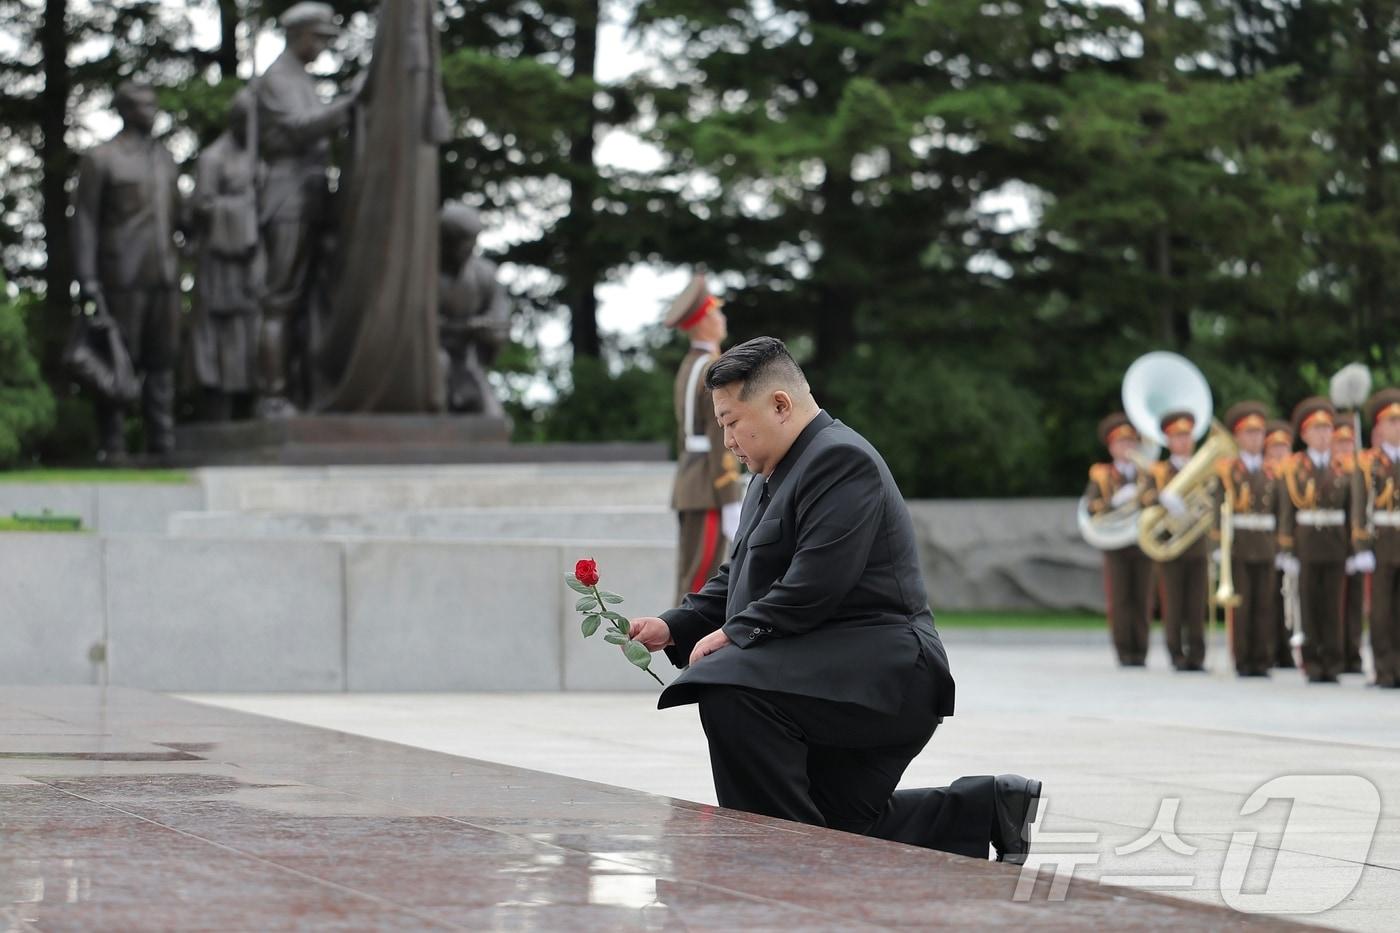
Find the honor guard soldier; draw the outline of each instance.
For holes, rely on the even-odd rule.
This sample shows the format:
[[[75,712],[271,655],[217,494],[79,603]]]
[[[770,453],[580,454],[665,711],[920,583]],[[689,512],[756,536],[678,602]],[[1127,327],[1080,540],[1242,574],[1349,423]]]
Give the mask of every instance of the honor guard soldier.
[[[1360,650],[1364,625],[1364,602],[1369,575],[1359,570],[1354,556],[1348,558],[1345,568],[1346,575],[1343,590],[1343,673],[1363,673]],[[1360,445],[1355,426],[1356,419],[1355,412],[1339,410],[1332,440],[1332,454],[1334,459],[1350,459],[1359,473],[1361,462],[1357,452]],[[1353,517],[1365,525],[1366,516],[1363,510],[1359,515],[1354,512]]]
[[[1124,547],[1103,551],[1106,601],[1113,642],[1120,664],[1124,666],[1144,666],[1148,648],[1149,612],[1153,574],[1153,564],[1134,541]],[[1107,448],[1111,461],[1090,467],[1086,497],[1090,516],[1099,517],[1122,510],[1133,512],[1140,508],[1144,486],[1148,479],[1138,469],[1132,457],[1139,444],[1139,436],[1126,415],[1120,412],[1105,417],[1098,426],[1098,438]]]
[[[1348,518],[1352,508],[1354,462],[1333,458],[1330,447],[1336,411],[1326,398],[1310,397],[1296,405],[1292,422],[1307,448],[1289,458],[1283,471],[1286,493],[1282,498],[1279,544],[1286,556],[1283,560],[1285,573],[1297,574],[1300,613],[1304,639],[1302,657],[1309,682],[1336,683],[1344,665],[1341,602],[1347,560],[1352,552],[1352,525]],[[1357,564],[1365,573],[1374,568],[1374,557],[1369,550],[1357,555]]]
[[[697,273],[666,313],[664,323],[687,334],[692,342],[676,376],[674,402],[678,428],[678,464],[671,507],[678,512],[679,530],[677,605],[686,594],[698,591],[725,562],[729,544],[736,534],[743,489],[737,459],[724,446],[723,430],[715,417],[710,392],[704,384],[707,371],[720,354],[720,345],[727,335],[727,325],[720,301],[710,294],[703,273]]]
[[[1365,407],[1372,426],[1373,445],[1361,462],[1354,505],[1362,521],[1369,514],[1371,529],[1370,544],[1375,555],[1370,622],[1370,638],[1375,670],[1375,686],[1400,688],[1400,503],[1397,499],[1397,489],[1400,485],[1400,389],[1388,388],[1375,393]]]
[[[1162,588],[1162,614],[1167,644],[1174,667],[1179,671],[1204,671],[1204,630],[1207,607],[1210,542],[1204,533],[1175,559],[1158,564]],[[1189,462],[1195,449],[1194,416],[1185,410],[1165,414],[1160,423],[1167,442],[1169,459],[1152,464],[1151,485],[1145,494],[1145,505],[1159,502],[1174,514],[1184,509],[1183,503],[1161,496],[1167,485]]]
[[[1294,438],[1292,426],[1287,420],[1273,419],[1268,422],[1264,453],[1265,468],[1277,481],[1282,482],[1282,469],[1291,456]],[[1274,590],[1277,597],[1274,602],[1275,633],[1273,641],[1275,654],[1273,667],[1291,669],[1295,667],[1290,642],[1292,633],[1289,628],[1283,600],[1280,595],[1283,584],[1283,572],[1280,566],[1280,561],[1275,559]],[[1285,491],[1280,487],[1278,492],[1280,505]]]
[[[1234,585],[1240,601],[1233,613],[1232,649],[1238,676],[1267,676],[1275,658],[1276,608],[1280,589],[1276,574],[1279,491],[1275,476],[1264,464],[1267,418],[1264,404],[1249,400],[1230,407],[1223,418],[1226,426],[1232,433],[1239,450],[1237,457],[1223,460],[1217,465],[1221,482],[1220,495],[1231,502],[1232,545],[1230,558]]]

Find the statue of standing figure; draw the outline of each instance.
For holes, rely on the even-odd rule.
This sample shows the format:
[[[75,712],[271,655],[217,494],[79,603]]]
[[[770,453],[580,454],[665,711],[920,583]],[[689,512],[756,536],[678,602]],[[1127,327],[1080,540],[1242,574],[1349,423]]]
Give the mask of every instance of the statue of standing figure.
[[[505,290],[497,280],[497,265],[477,253],[478,238],[483,228],[477,211],[464,204],[449,201],[441,210],[441,279],[439,287],[439,335],[448,411],[504,417],[504,410],[487,380],[487,370],[509,337],[509,307]]]
[[[82,296],[97,305],[102,327],[115,327],[137,372],[142,373],[141,402],[146,450],[159,457],[168,455],[174,448],[174,367],[177,356],[180,300],[176,235],[180,200],[175,163],[167,149],[151,135],[158,112],[155,90],[148,85],[126,81],[115,90],[114,106],[124,126],[112,140],[96,147],[81,158],[73,205],[72,238],[76,276]],[[96,402],[101,458],[109,464],[126,460],[124,409],[114,399],[99,397]]]
[[[248,87],[236,94],[229,108],[227,129],[198,158],[195,189],[190,204],[190,233],[196,245],[196,271],[192,321],[189,333],[194,373],[202,393],[201,412],[208,421],[248,415],[256,388],[260,314],[266,266],[259,233],[257,198],[261,162],[248,144],[253,100]]]
[[[266,166],[259,217],[266,260],[266,289],[258,342],[257,414],[263,417],[280,417],[296,413],[296,400],[305,405],[304,392],[291,382],[293,351],[308,352],[308,347],[294,348],[295,330],[306,328],[311,286],[318,265],[327,258],[320,254],[328,197],[327,173],[331,137],[346,125],[360,87],[328,103],[321,98],[307,69],[326,49],[339,32],[331,6],[309,0],[290,7],[279,19],[286,38],[286,48],[255,82],[258,146]]]

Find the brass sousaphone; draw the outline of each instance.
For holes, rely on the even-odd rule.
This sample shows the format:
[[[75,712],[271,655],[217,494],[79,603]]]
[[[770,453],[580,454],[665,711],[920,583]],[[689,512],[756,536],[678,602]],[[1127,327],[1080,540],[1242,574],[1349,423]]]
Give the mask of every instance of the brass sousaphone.
[[[1209,432],[1209,437],[1180,472],[1164,488],[1162,498],[1179,498],[1185,509],[1175,515],[1160,503],[1143,509],[1138,522],[1138,544],[1147,556],[1156,561],[1174,561],[1213,527],[1217,517],[1215,464],[1220,460],[1237,456],[1238,448],[1229,432],[1213,418],[1213,399],[1209,385],[1200,370],[1179,354],[1160,351],[1141,356],[1129,368],[1122,383],[1124,410],[1142,437],[1160,444],[1167,443],[1159,423],[1171,411],[1189,411],[1193,416],[1197,440]],[[1235,595],[1229,573],[1229,558],[1227,553],[1222,558],[1221,586],[1216,599],[1232,600]]]

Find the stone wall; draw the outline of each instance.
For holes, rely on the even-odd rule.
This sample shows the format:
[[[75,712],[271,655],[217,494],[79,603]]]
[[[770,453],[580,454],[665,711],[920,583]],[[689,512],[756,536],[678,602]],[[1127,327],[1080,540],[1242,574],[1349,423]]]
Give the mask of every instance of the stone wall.
[[[674,517],[664,506],[670,474],[665,464],[600,467],[203,470],[190,485],[0,485],[0,511],[79,513],[94,533],[0,534],[0,683],[105,683],[165,690],[492,690],[643,689],[649,681],[597,638],[584,642],[563,576],[580,556],[598,558],[608,587],[626,596],[625,612],[650,615],[669,606],[675,572]],[[1103,609],[1100,556],[1078,539],[1072,499],[910,502],[933,610]]]

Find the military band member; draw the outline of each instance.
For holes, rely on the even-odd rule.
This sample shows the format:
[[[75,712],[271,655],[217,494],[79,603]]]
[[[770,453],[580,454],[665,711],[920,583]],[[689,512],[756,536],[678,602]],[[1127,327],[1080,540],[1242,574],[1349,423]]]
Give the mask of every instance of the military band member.
[[[1375,393],[1365,407],[1372,426],[1373,446],[1361,464],[1354,504],[1359,518],[1369,512],[1372,526],[1370,543],[1376,559],[1373,574],[1370,637],[1375,669],[1375,686],[1400,688],[1400,503],[1397,499],[1397,490],[1400,486],[1400,389],[1388,388]]]
[[[1276,567],[1279,491],[1273,471],[1264,465],[1267,418],[1264,404],[1248,400],[1232,406],[1225,412],[1224,423],[1233,435],[1240,452],[1236,457],[1222,461],[1218,466],[1221,498],[1228,496],[1232,506],[1231,525],[1233,531],[1231,562],[1234,585],[1240,601],[1233,612],[1232,649],[1238,676],[1266,676],[1274,661],[1276,620],[1275,607],[1279,592]]]
[[[1363,619],[1365,595],[1369,575],[1358,570],[1354,556],[1348,558],[1345,569],[1346,574],[1343,591],[1343,645],[1344,673],[1359,673],[1363,671],[1360,650],[1364,625]],[[1360,469],[1360,460],[1357,455],[1358,443],[1355,426],[1355,414],[1350,411],[1340,411],[1333,431],[1332,446],[1332,457],[1350,459]],[[1365,523],[1364,511],[1359,517]]]
[[[678,464],[671,507],[678,512],[679,529],[677,605],[686,594],[698,591],[726,560],[728,548],[736,533],[743,489],[737,459],[724,446],[723,430],[716,419],[704,376],[720,354],[720,345],[727,335],[727,325],[720,301],[710,294],[703,273],[698,273],[671,306],[663,322],[687,334],[692,342],[676,376],[674,402],[678,428]]]
[[[1333,458],[1330,447],[1336,411],[1327,399],[1313,396],[1296,405],[1292,422],[1307,448],[1289,458],[1282,473],[1287,493],[1282,498],[1279,547],[1285,552],[1285,573],[1297,573],[1303,635],[1302,658],[1310,683],[1336,683],[1343,668],[1341,603],[1346,561],[1352,552],[1352,527],[1350,521],[1354,461]],[[1357,555],[1358,564],[1365,572],[1374,568],[1374,557],[1369,550]]]
[[[1265,467],[1275,479],[1281,482],[1283,466],[1292,454],[1294,436],[1291,424],[1282,418],[1268,421],[1264,452]],[[1273,642],[1275,654],[1273,666],[1277,668],[1290,669],[1295,667],[1290,639],[1292,634],[1288,626],[1284,604],[1280,595],[1283,583],[1283,572],[1275,560],[1274,591],[1277,597],[1274,602],[1275,634]],[[1285,491],[1280,487],[1278,492],[1280,504]]]
[[[1144,666],[1148,648],[1149,608],[1154,567],[1135,542],[1126,547],[1103,551],[1106,599],[1113,643],[1122,666]],[[1149,479],[1139,471],[1131,455],[1139,443],[1139,436],[1124,413],[1114,413],[1099,422],[1098,437],[1107,448],[1111,461],[1091,466],[1086,496],[1090,515],[1100,516],[1117,509],[1140,506],[1144,486]]]
[[[1168,650],[1177,671],[1204,671],[1204,629],[1207,610],[1208,566],[1211,544],[1206,535],[1202,535],[1176,559],[1158,564],[1162,590],[1162,615]],[[1190,412],[1179,411],[1166,414],[1160,423],[1167,440],[1169,459],[1152,465],[1151,484],[1145,493],[1144,502],[1148,505],[1158,501],[1173,514],[1180,514],[1185,507],[1178,498],[1162,495],[1168,484],[1189,462],[1195,449],[1195,418]]]

